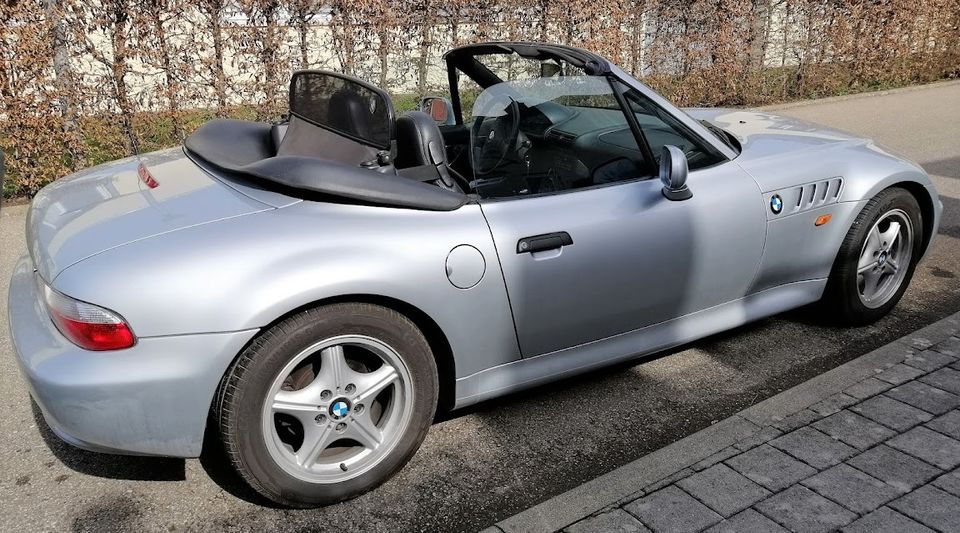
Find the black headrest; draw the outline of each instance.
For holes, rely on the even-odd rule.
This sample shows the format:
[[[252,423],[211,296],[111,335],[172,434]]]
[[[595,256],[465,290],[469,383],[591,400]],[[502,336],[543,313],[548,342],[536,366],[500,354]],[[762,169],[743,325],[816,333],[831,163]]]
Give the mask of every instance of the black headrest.
[[[447,163],[444,139],[437,125],[431,117],[422,111],[409,111],[397,119],[397,152],[394,163],[397,168],[406,168],[427,165],[441,166]]]

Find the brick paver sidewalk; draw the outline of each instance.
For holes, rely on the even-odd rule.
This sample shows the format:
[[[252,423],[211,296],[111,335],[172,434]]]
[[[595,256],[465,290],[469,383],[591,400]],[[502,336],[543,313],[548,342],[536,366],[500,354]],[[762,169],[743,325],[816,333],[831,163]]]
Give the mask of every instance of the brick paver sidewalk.
[[[763,427],[754,435],[639,491],[626,500],[566,528],[568,532],[630,531],[712,532],[795,531],[898,532],[960,531],[960,423],[960,338],[955,336],[933,345],[915,340],[915,350],[905,350],[906,359],[802,411]]]

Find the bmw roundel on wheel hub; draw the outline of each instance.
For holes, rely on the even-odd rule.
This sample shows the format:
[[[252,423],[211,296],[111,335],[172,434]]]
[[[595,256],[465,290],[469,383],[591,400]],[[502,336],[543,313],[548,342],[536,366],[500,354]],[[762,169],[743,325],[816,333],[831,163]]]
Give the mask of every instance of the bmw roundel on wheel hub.
[[[347,399],[341,399],[336,401],[331,405],[330,410],[330,414],[335,420],[339,420],[346,417],[350,410],[350,405]]]

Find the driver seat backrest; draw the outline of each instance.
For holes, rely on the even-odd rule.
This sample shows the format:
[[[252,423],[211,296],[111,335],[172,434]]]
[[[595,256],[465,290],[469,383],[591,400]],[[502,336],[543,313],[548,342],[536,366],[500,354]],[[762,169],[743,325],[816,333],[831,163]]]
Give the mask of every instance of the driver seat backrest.
[[[394,162],[397,168],[406,168],[425,165],[439,165],[447,163],[444,139],[438,127],[432,118],[424,112],[418,111],[409,111],[397,119],[397,154]]]
[[[455,186],[455,181],[450,175],[444,139],[437,125],[429,115],[420,111],[410,111],[396,119],[396,155],[393,162],[399,174],[426,181],[438,180],[449,189]]]

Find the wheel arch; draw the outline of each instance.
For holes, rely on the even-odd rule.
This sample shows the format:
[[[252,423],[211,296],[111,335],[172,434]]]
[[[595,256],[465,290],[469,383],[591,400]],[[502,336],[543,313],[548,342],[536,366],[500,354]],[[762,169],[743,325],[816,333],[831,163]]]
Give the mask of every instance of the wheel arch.
[[[934,200],[931,196],[927,187],[920,183],[915,181],[899,181],[888,186],[886,189],[893,188],[901,188],[907,191],[916,199],[921,211],[921,218],[923,225],[923,231],[921,245],[921,250],[925,253],[933,237],[936,223],[936,214]]]
[[[308,309],[339,303],[364,303],[382,306],[394,310],[411,320],[425,336],[430,346],[437,366],[439,387],[438,409],[448,410],[453,408],[455,397],[456,367],[452,348],[444,332],[432,317],[417,307],[400,299],[374,294],[349,294],[323,298],[301,305],[282,314],[261,328],[261,332],[269,329],[291,316]],[[233,363],[247,347],[259,337],[259,333],[252,337],[235,356],[224,372],[211,406],[211,414],[215,415],[221,398],[220,391]]]
[[[897,180],[891,180],[874,189],[868,194],[864,195],[861,201],[865,202],[887,190],[895,188],[903,189],[915,198],[920,209],[921,219],[923,225],[921,239],[921,250],[925,253],[936,229],[937,217],[934,201],[930,194],[927,186],[920,182],[909,179],[901,179]],[[850,216],[845,225],[844,235],[849,231],[857,217],[863,208],[850,212]],[[831,264],[831,270],[836,263],[836,256]]]

